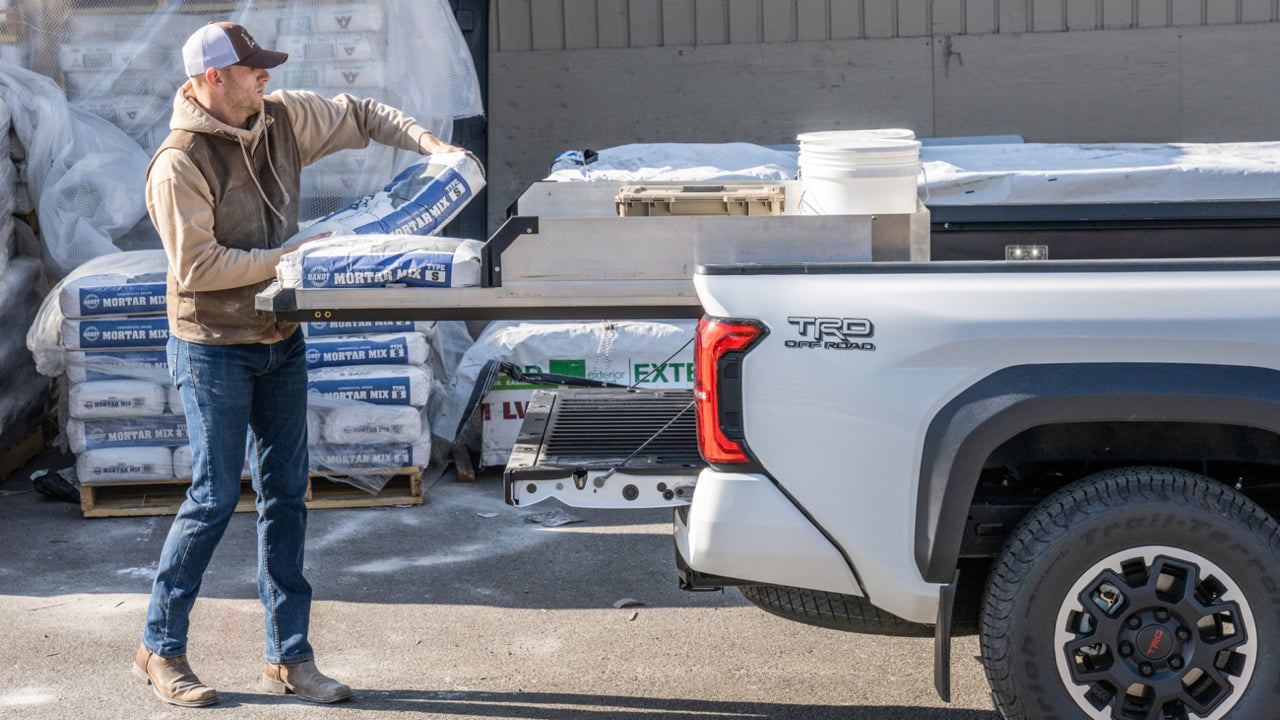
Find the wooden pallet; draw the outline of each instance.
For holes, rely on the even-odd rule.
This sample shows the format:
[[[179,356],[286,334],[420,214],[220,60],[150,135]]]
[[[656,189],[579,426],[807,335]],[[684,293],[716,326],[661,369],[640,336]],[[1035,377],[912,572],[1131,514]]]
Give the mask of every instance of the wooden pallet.
[[[0,453],[0,482],[22,468],[44,450],[46,435],[44,426],[43,423],[28,435]]]
[[[97,485],[81,485],[81,506],[84,517],[108,517],[176,514],[190,485],[188,480],[160,483],[141,483]],[[311,476],[307,498],[307,507],[312,509],[365,507],[399,505],[419,505],[423,503],[422,492],[421,471],[415,468],[405,468],[391,478],[378,494],[372,495],[351,485],[316,475]],[[241,497],[235,512],[255,512],[255,494],[249,479],[242,481]]]

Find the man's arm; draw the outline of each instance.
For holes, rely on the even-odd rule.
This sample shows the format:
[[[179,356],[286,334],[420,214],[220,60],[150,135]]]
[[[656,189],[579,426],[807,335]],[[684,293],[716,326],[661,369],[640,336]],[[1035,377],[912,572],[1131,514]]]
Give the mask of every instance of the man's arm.
[[[303,165],[308,165],[325,156],[344,149],[358,149],[366,147],[371,140],[383,144],[422,154],[463,151],[463,149],[444,142],[422,127],[411,117],[399,110],[371,99],[358,99],[348,93],[329,99],[312,92],[279,90],[271,93],[271,97],[282,101],[290,117]]]
[[[214,214],[212,194],[202,174],[185,154],[179,150],[169,149],[156,158],[149,173],[146,188],[146,201],[149,214],[160,236],[174,276],[181,286],[191,291],[213,291],[245,286],[274,277],[276,266],[284,249],[243,250],[226,247],[216,242],[213,233]]]

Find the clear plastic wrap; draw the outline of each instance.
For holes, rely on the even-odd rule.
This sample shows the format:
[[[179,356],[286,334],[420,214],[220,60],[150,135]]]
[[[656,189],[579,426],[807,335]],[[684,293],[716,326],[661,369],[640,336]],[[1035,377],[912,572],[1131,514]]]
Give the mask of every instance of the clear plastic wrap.
[[[119,447],[89,450],[79,453],[76,459],[76,473],[81,485],[109,484],[127,482],[161,482],[174,479],[173,454],[169,447],[134,447]]]
[[[104,380],[127,379],[146,380],[163,385],[171,384],[165,351],[157,349],[133,351],[67,351],[64,356],[66,377],[72,384]]]
[[[421,410],[411,406],[391,406],[366,404],[366,406],[341,406],[330,409],[322,417],[322,429],[323,439],[326,443],[341,444],[408,443],[418,442],[425,436]]]
[[[149,155],[116,126],[96,115],[70,107],[62,90],[47,77],[0,59],[0,95],[11,110],[13,132],[23,149],[28,192],[38,212],[48,269],[57,278],[89,259],[118,250],[112,242],[126,233],[146,214],[142,189]]]
[[[122,379],[85,382],[73,384],[69,392],[68,412],[73,419],[84,420],[106,418],[145,417],[164,414],[167,406],[167,389],[160,384],[143,380],[126,380]]]
[[[114,13],[105,1],[92,8],[77,0],[43,0],[44,21],[28,26],[34,49],[30,67],[62,80],[73,107],[106,119],[126,133],[149,157],[167,135],[173,94],[186,79],[181,65],[181,46],[189,35],[208,21],[230,20],[244,25],[262,46],[290,53],[289,61],[273,70],[268,92],[278,88],[313,90],[329,97],[345,92],[373,98],[404,110],[441,138],[449,140],[454,119],[482,114],[481,90],[466,42],[456,23],[448,0],[337,2],[330,0],[292,0],[283,6],[251,0],[235,0],[219,11],[206,4],[174,0],[145,8],[124,6]],[[387,178],[421,157],[374,143],[361,151],[347,150],[320,161],[303,172],[302,219],[324,216],[381,187]],[[141,204],[140,181],[134,189]]]

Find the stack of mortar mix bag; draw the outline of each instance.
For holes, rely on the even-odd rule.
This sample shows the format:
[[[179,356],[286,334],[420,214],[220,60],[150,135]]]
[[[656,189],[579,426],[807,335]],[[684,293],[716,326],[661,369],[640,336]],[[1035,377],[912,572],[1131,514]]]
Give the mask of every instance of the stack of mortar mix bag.
[[[61,281],[46,299],[27,340],[43,375],[66,375],[66,440],[77,457],[77,473],[82,484],[155,482],[191,478],[191,455],[181,402],[167,370],[166,257],[161,249],[108,254],[83,264]],[[398,323],[313,323],[306,327],[309,382],[308,419],[311,472],[342,478],[373,493],[400,469],[425,467],[431,459],[429,404],[434,388],[471,343],[462,323]],[[365,288],[398,285],[444,288],[478,283],[480,242],[409,234],[438,232],[485,183],[477,164],[461,152],[436,156],[403,172],[383,190],[312,225],[291,240],[314,239],[281,261],[277,272],[286,285]]]
[[[192,460],[182,403],[168,370],[165,348],[168,338],[165,280],[166,259],[163,251],[151,250],[106,255],[81,266],[55,288],[41,313],[41,322],[59,324],[61,344],[36,353],[44,371],[55,375],[59,364],[65,371],[66,441],[76,457],[77,476],[82,484],[144,483],[191,479]],[[430,342],[435,334],[434,323],[323,323],[307,327],[308,405],[307,414],[311,473],[345,477],[346,481],[374,493],[398,471],[426,466],[430,458],[430,436],[426,408],[439,355]],[[246,457],[245,478],[250,473]]]

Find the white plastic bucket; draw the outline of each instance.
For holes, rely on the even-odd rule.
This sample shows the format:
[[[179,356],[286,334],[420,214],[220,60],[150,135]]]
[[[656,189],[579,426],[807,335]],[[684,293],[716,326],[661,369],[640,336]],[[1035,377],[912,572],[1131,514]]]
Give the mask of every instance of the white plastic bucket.
[[[822,139],[800,144],[799,163],[802,195],[800,205],[801,214],[893,214],[914,212],[917,204],[917,178],[920,172],[919,151],[921,143],[915,140],[848,137],[844,139]]]
[[[879,129],[839,130],[818,131],[801,133],[797,137],[797,141],[802,146],[807,143],[873,139],[894,139],[915,140],[916,136],[913,130],[901,128],[883,128]]]

